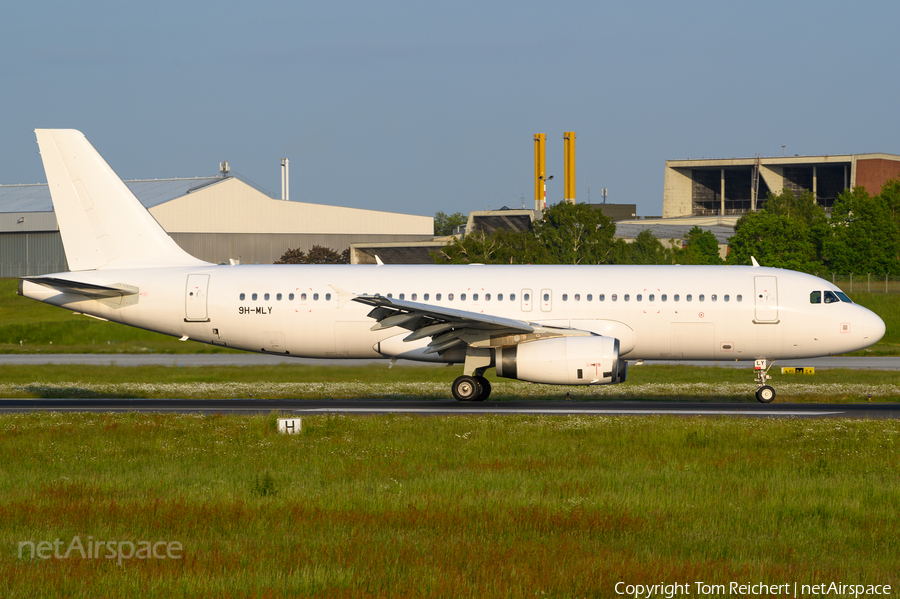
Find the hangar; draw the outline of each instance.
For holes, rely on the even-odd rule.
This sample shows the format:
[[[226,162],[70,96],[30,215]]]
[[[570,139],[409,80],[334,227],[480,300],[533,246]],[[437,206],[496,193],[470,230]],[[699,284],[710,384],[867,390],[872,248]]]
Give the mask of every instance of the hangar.
[[[214,263],[226,263],[232,260],[248,263],[273,263],[289,248],[307,251],[317,244],[341,252],[355,242],[413,242],[433,239],[433,217],[422,216],[281,200],[236,176],[226,175],[202,178],[136,180],[124,182],[175,241],[185,250],[200,259]],[[0,277],[28,276],[68,270],[48,186],[44,184],[29,185],[0,185]]]
[[[863,186],[871,193],[878,193],[886,180],[900,176],[900,155],[874,153],[869,154],[684,160],[666,160],[663,205],[663,218],[719,215],[739,215],[762,208],[769,192],[777,194],[787,188],[799,193],[810,191],[815,195],[817,202],[828,210],[843,190]]]

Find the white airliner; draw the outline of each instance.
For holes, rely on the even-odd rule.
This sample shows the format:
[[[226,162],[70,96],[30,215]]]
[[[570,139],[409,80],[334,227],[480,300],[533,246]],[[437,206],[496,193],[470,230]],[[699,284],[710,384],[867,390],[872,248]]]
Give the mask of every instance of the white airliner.
[[[626,379],[627,360],[756,360],[757,400],[767,403],[774,399],[774,389],[766,383],[771,360],[831,355],[862,349],[881,340],[886,326],[876,314],[854,303],[832,283],[804,273],[754,266],[671,266],[393,265],[213,265],[190,256],[173,241],[80,132],[73,130],[36,130],[37,138],[70,271],[21,279],[18,294],[95,317],[195,341],[257,352],[309,358],[388,358],[464,364],[464,374],[452,383],[452,394],[460,401],[482,401],[491,393],[484,372],[493,366],[497,376],[538,383],[581,385],[620,383]]]

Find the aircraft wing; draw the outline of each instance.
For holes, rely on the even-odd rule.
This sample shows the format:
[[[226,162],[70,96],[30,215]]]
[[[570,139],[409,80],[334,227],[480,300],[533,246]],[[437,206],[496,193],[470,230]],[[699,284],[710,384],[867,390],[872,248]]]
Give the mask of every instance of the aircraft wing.
[[[356,296],[353,300],[373,307],[368,316],[378,322],[370,329],[375,331],[398,326],[412,332],[403,341],[413,341],[427,337],[433,338],[424,353],[441,353],[462,344],[474,347],[498,347],[517,344],[525,341],[564,336],[587,336],[593,334],[587,331],[566,328],[548,327],[522,320],[501,317],[480,313],[377,296]]]

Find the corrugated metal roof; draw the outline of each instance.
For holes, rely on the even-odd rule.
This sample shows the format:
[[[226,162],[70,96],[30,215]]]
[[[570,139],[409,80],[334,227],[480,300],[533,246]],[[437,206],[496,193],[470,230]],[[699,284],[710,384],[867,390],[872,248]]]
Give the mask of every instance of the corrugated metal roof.
[[[146,208],[150,208],[183,196],[196,189],[223,181],[222,176],[201,178],[161,179],[124,181],[124,182]],[[0,185],[0,213],[33,212],[52,212],[53,208],[48,184],[30,184],[28,185]]]
[[[734,226],[738,217],[727,217],[723,219],[716,217],[686,217],[684,218],[656,219],[621,221],[616,223],[616,237],[627,238],[636,238],[642,230],[649,229],[654,236],[661,240],[684,239],[690,230],[695,226],[712,232],[720,244],[727,244],[729,238],[734,235]]]

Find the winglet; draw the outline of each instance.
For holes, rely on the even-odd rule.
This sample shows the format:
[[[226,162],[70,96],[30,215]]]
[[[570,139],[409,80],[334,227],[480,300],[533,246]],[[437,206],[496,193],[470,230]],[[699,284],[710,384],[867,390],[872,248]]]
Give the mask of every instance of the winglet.
[[[753,267],[761,267],[755,258],[756,257],[751,256],[751,262]]]
[[[375,257],[377,266],[383,266],[384,264],[380,257],[376,254]]]

